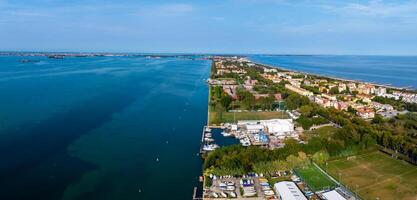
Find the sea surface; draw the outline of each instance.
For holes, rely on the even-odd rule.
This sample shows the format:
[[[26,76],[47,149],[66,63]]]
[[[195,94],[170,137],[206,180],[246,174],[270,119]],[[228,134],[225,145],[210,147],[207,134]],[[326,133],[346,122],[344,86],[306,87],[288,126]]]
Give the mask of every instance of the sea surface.
[[[256,62],[292,70],[306,72],[321,75],[325,75],[333,77],[370,82],[373,83],[384,84],[399,87],[405,87],[417,89],[417,56],[330,56],[323,55],[317,56],[299,56],[277,55],[253,55],[249,57],[254,62]]]
[[[14,200],[39,199],[45,200],[66,199],[112,199],[191,199],[193,187],[198,185],[198,177],[201,173],[201,160],[198,155],[202,128],[207,119],[207,87],[205,80],[209,75],[211,62],[207,60],[189,60],[174,58],[148,59],[141,57],[98,57],[51,59],[43,57],[24,57],[0,56],[0,199]],[[39,60],[39,62],[18,62],[23,59]]]

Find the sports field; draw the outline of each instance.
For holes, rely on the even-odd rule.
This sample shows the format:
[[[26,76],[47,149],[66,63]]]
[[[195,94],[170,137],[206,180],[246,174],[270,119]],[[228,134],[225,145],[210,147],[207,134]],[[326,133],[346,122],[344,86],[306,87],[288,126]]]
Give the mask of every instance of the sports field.
[[[352,192],[356,192],[356,187],[359,195],[364,199],[368,199],[373,200],[378,198],[381,200],[387,199],[388,200],[396,199],[417,200],[417,167],[408,163],[391,157],[378,151],[369,153],[354,157],[330,161],[327,167],[327,171],[336,179],[341,179],[342,184],[350,188]]]
[[[316,167],[313,164],[309,166],[301,169],[297,169],[296,171],[303,181],[307,183],[307,184],[312,190],[317,191],[325,189],[332,188],[336,186],[336,183],[335,183],[331,180]]]

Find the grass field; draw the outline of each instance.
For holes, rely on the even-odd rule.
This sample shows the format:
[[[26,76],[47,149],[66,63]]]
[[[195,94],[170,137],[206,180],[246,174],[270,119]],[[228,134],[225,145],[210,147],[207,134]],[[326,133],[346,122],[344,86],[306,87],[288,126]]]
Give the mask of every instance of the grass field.
[[[327,188],[332,188],[336,186],[336,183],[334,182],[324,174],[316,167],[314,165],[310,165],[310,166],[300,169],[295,170],[299,176],[306,182],[309,187],[315,191],[318,191]]]
[[[234,122],[234,118],[235,119],[237,123],[238,120],[260,120],[273,119],[277,119],[281,118],[286,119],[290,117],[284,112],[273,111],[271,112],[235,112],[237,113],[229,112],[222,112],[210,111],[209,120],[209,124],[217,124],[230,122]]]
[[[352,192],[356,192],[356,186],[358,194],[364,199],[376,199],[385,200],[397,199],[416,200],[417,198],[417,166],[412,165],[403,161],[395,159],[378,151],[375,152],[364,154],[348,160],[346,158],[330,161],[327,167],[327,170],[334,178],[339,179],[339,172],[340,174],[341,183],[350,188]]]

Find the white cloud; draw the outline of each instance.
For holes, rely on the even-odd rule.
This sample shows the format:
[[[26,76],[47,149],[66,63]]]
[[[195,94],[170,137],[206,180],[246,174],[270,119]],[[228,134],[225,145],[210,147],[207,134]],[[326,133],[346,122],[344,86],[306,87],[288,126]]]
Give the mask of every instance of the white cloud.
[[[365,3],[348,3],[341,5],[335,5],[325,4],[321,7],[335,12],[342,14],[362,16],[379,17],[407,17],[411,15],[417,15],[417,1],[412,1],[401,3],[400,2],[392,3],[385,2],[381,0],[372,0]]]

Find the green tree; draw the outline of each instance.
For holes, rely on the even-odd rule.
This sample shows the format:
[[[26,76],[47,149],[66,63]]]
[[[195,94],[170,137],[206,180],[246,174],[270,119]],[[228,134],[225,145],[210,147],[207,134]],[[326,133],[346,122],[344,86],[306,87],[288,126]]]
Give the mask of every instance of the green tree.
[[[232,102],[232,99],[229,95],[225,94],[227,95],[223,95],[220,100],[220,102],[224,109],[228,109],[230,106]]]
[[[329,93],[332,94],[339,94],[339,90],[337,86],[330,88]]]
[[[320,165],[324,164],[329,158],[331,156],[326,152],[328,151],[319,151],[314,154],[312,158],[314,162],[315,162]]]

